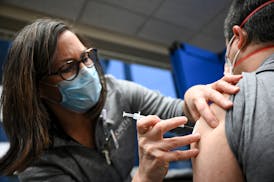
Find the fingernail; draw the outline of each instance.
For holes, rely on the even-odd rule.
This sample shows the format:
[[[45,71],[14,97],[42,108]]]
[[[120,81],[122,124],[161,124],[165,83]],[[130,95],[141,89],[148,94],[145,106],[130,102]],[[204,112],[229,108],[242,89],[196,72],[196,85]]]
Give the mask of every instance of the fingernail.
[[[219,122],[215,120],[214,119],[211,123],[214,128],[218,126]]]
[[[233,104],[230,100],[226,100],[225,103],[225,104],[229,106],[233,105]]]
[[[200,137],[200,133],[197,133],[193,134],[193,136],[197,136]]]

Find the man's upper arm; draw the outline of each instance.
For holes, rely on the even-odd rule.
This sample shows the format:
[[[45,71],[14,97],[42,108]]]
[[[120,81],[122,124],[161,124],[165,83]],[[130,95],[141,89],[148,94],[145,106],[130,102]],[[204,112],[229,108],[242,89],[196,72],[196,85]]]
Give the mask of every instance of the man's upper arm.
[[[193,147],[197,147],[200,152],[196,158],[192,159],[193,169],[193,177],[194,181],[243,181],[243,176],[240,168],[228,144],[225,132],[225,111],[218,107],[213,104],[212,103],[211,108],[214,112],[218,118],[220,122],[218,126],[214,129],[209,127],[205,121],[201,117],[195,127],[195,132],[201,133],[201,139],[198,143],[190,145]]]

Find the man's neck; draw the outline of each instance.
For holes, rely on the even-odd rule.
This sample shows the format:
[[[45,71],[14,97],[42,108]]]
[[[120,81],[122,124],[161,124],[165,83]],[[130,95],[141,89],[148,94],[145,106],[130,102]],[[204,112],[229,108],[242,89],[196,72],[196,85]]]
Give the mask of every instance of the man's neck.
[[[271,55],[274,54],[274,47],[268,47],[272,45],[269,45],[265,44],[265,45],[254,44],[249,46],[244,50],[242,50],[242,54],[241,52],[238,60],[239,61],[243,61],[241,63],[234,68],[234,74],[240,74],[243,72],[250,72],[254,71],[259,68],[262,63]],[[261,50],[257,52],[256,52],[257,50]],[[251,53],[251,56],[247,56],[250,55]],[[247,57],[246,59],[244,58]]]

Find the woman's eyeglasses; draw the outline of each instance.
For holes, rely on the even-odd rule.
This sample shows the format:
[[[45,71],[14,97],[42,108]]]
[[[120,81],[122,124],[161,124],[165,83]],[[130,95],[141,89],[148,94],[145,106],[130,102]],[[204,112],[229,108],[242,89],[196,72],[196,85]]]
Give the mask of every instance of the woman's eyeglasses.
[[[47,76],[58,75],[64,80],[70,81],[74,79],[78,76],[80,68],[80,63],[83,63],[86,67],[90,68],[94,66],[94,62],[97,61],[97,49],[91,48],[90,48],[81,53],[80,57],[80,61],[76,60],[69,60],[60,67],[57,71],[50,74]]]

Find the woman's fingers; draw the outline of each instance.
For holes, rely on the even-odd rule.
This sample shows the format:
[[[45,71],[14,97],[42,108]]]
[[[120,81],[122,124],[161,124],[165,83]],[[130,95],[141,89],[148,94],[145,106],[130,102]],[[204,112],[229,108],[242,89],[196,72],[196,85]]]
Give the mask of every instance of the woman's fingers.
[[[139,145],[139,150],[142,154],[143,155],[141,158],[145,156],[148,159],[155,161],[160,164],[164,161],[167,162],[173,161],[190,159],[191,157],[195,157],[198,153],[198,149],[183,150],[179,150],[178,147],[180,147],[188,145],[194,142],[198,142],[200,140],[200,136],[197,132],[196,134],[194,134],[183,136],[178,137],[166,138],[156,141],[150,141],[146,140],[147,143],[143,143],[144,141]]]
[[[150,154],[146,154],[146,156],[149,156],[150,160],[159,165],[164,163],[165,162],[170,162],[182,160],[187,160],[198,155],[199,151],[198,149],[190,149],[188,150],[177,150],[166,152],[167,151],[158,150],[153,152],[155,153]]]
[[[213,83],[208,85],[209,86],[214,90],[218,90],[216,91],[227,94],[235,94],[239,91],[239,87],[234,85],[237,84],[239,82],[242,77],[242,75],[226,75],[219,80]]]
[[[184,136],[180,136],[176,137],[168,138],[163,139],[162,143],[159,144],[159,148],[160,148],[165,151],[169,151],[179,147],[185,146],[190,144],[194,142],[198,142],[200,139],[200,135],[199,133],[195,133],[195,134],[186,135]]]
[[[208,101],[212,102],[225,109],[227,109],[231,107],[232,107],[233,103],[221,93],[220,92],[210,88],[210,90],[205,91],[206,96],[207,100]],[[201,98],[200,100],[206,100]],[[205,115],[200,114],[203,116]],[[208,102],[207,105],[208,107]],[[206,107],[205,105],[204,107]]]
[[[183,160],[187,160],[193,157],[196,157],[197,156],[199,152],[198,149],[192,149],[188,150],[178,150],[167,152],[166,152],[163,154],[165,162],[166,161],[170,161],[168,162]]]
[[[185,94],[185,106],[184,111],[186,111],[186,113],[190,113],[193,119],[196,120],[201,116],[208,122],[210,126],[214,127],[216,126],[218,122],[213,112],[212,113],[209,107],[209,103],[212,102],[216,104],[224,109],[229,109],[233,104],[230,100],[223,95],[224,94],[235,94],[239,91],[239,87],[235,86],[235,84],[239,82],[239,81],[242,77],[242,75],[226,75],[221,79],[211,84],[205,85],[198,85],[194,86],[187,90]]]
[[[241,75],[224,75],[226,76],[222,77],[223,80],[227,82],[235,85],[236,84],[241,80],[243,76]]]
[[[161,135],[166,132],[175,128],[187,122],[187,118],[183,116],[171,118],[171,119],[164,120],[160,120],[160,118],[154,115],[152,115],[143,118],[137,121],[137,129],[139,134],[142,135],[146,133],[151,129],[153,130],[151,133],[151,135],[158,135],[155,133],[159,133],[159,135]]]
[[[213,112],[212,112],[210,108],[207,100],[200,98],[202,99],[198,99],[195,103],[196,109],[200,116],[202,116],[211,126],[216,127],[218,123],[218,121],[216,117]],[[219,98],[217,97],[221,98],[222,94],[219,95],[218,91],[215,95],[213,93],[212,95],[210,94],[206,97],[208,97],[213,100]],[[218,101],[219,103],[219,100]]]
[[[137,121],[138,136],[139,158],[139,168],[134,178],[140,178],[144,180],[146,179],[150,179],[150,181],[158,181],[163,179],[167,172],[170,161],[185,160],[197,156],[198,152],[198,149],[182,150],[178,150],[178,147],[184,146],[199,141],[201,135],[197,134],[193,134],[185,136],[176,137],[170,138],[164,138],[163,135],[164,133],[181,125],[186,123],[187,121],[186,117],[177,117],[165,120],[161,120],[156,116],[149,116],[141,119]]]
[[[156,124],[154,130],[159,131],[161,131],[161,134],[166,133],[166,132],[171,130],[177,127],[186,123],[187,123],[187,118],[183,116],[179,116],[181,117],[175,117],[170,119],[162,120],[160,121],[162,122],[157,123],[157,126]]]
[[[137,121],[137,128],[138,134],[142,135],[143,134],[144,134],[152,127],[157,123],[160,122],[160,118],[155,115],[149,115],[151,116],[147,116],[143,118],[141,118],[141,119]]]
[[[212,87],[212,88],[222,93],[230,94],[234,94],[238,92],[239,91],[239,87],[235,86],[240,80],[242,77],[242,75],[226,75],[219,80],[209,85]]]
[[[232,102],[227,99],[219,92],[214,89],[213,90],[211,85],[197,85],[192,87],[186,92],[185,97],[185,106],[184,111],[188,111],[191,115],[194,120],[196,120],[201,116],[205,118],[209,123],[212,127],[212,125],[216,125],[218,123],[217,119],[214,114],[210,109],[209,105],[209,101],[218,103],[226,107],[232,106]],[[215,124],[210,124],[213,123]]]

